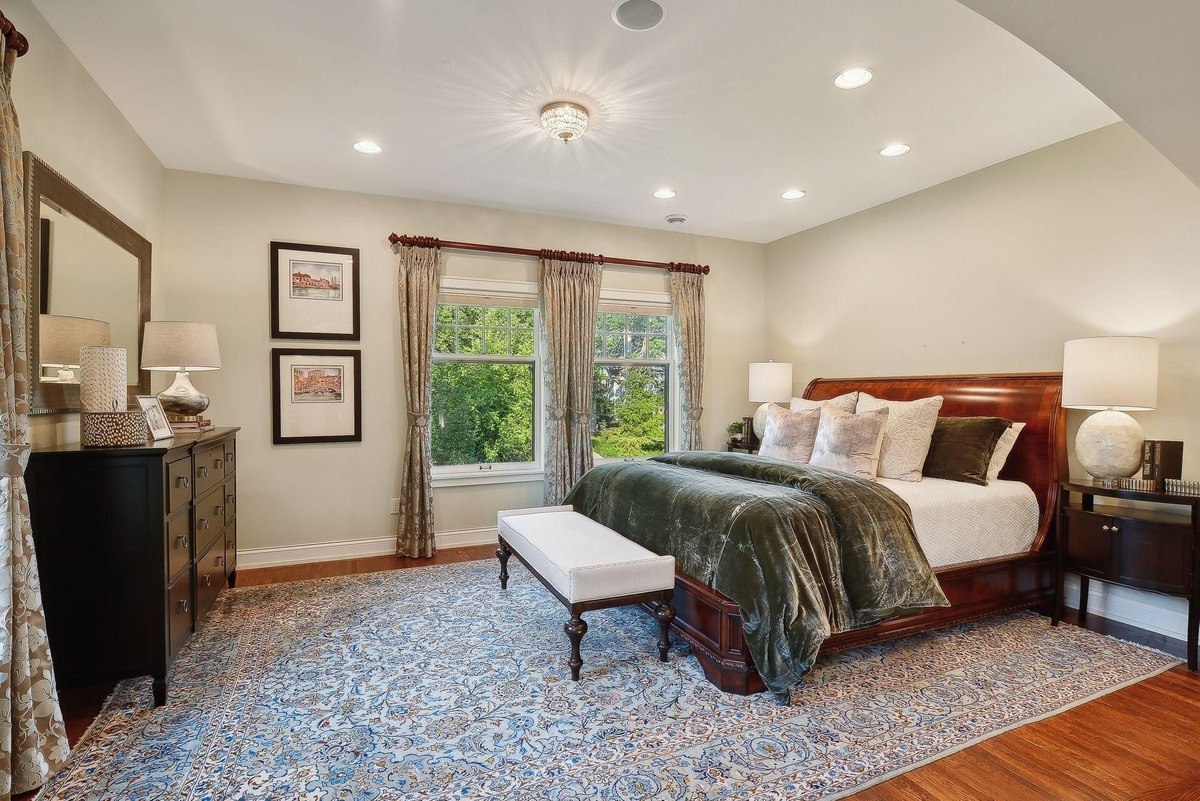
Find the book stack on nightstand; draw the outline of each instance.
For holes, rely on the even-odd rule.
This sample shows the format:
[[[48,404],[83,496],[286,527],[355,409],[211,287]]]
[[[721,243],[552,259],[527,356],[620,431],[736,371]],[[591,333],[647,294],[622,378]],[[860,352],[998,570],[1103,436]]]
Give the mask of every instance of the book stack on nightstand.
[[[1064,578],[1067,571],[1080,575],[1079,617],[1081,626],[1086,618],[1090,579],[1188,599],[1187,648],[1189,670],[1197,671],[1198,628],[1200,615],[1200,496],[1163,491],[1097,487],[1088,479],[1060,481],[1057,510],[1057,593],[1053,623],[1057,625],[1062,615]],[[1153,508],[1097,504],[1096,498],[1155,503]],[[1076,494],[1080,499],[1077,504],[1071,500]]]

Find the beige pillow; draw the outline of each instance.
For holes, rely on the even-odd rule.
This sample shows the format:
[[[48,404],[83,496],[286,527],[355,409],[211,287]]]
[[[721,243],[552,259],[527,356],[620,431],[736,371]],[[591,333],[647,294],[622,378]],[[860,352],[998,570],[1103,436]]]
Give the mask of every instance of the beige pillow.
[[[841,395],[825,401],[819,400],[812,400],[799,397],[791,397],[790,410],[794,412],[804,411],[812,409],[820,409],[824,403],[831,403],[840,410],[852,413],[856,412],[856,405],[860,393],[856,391]]]
[[[1018,422],[1011,425],[1000,437],[994,450],[987,471],[987,481],[997,480],[1014,446],[1020,433],[1026,425],[1024,422]]]
[[[856,415],[842,410],[827,402],[821,407],[820,422],[810,464],[833,469],[871,479],[876,478],[884,431],[890,410],[884,408]]]
[[[767,413],[765,431],[759,451],[760,456],[802,463],[808,463],[812,453],[820,420],[820,408],[794,413],[771,403]]]
[[[909,481],[920,481],[943,399],[941,395],[907,402],[878,399],[865,392],[861,392],[858,397],[856,410],[859,414],[884,408],[888,409],[889,413],[883,439],[878,472],[879,477]]]

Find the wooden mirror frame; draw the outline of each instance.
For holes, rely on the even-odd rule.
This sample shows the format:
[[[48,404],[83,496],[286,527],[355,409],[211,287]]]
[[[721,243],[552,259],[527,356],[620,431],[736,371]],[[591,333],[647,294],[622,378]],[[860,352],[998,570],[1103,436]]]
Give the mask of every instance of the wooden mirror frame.
[[[30,367],[30,414],[68,413],[80,411],[79,384],[42,384],[39,351],[42,282],[41,245],[41,201],[44,196],[136,258],[138,265],[139,320],[138,327],[139,358],[144,327],[151,314],[151,243],[32,153],[26,150],[23,155],[26,222],[28,285],[27,304],[27,350]],[[138,369],[139,382],[127,388],[127,402],[133,404],[137,395],[150,395],[150,372]]]

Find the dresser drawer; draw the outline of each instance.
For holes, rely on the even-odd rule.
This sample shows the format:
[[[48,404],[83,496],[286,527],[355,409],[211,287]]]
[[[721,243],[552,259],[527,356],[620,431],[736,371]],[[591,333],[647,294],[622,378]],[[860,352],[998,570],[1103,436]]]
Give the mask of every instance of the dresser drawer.
[[[197,497],[205,493],[221,483],[224,478],[224,447],[222,443],[195,450],[194,457],[194,479],[195,493]]]
[[[223,444],[224,454],[224,470],[226,475],[230,475],[234,472],[236,465],[236,441],[231,439]]]
[[[1126,519],[1115,520],[1119,530],[1117,578],[1123,583],[1150,590],[1181,595],[1191,594],[1193,582],[1193,533],[1186,528]]]
[[[167,488],[166,493],[168,514],[182,508],[191,500],[193,479],[192,472],[192,460],[187,455],[167,464]]]
[[[187,641],[192,630],[192,580],[190,571],[186,571],[168,588],[168,613],[169,652],[172,658]]]
[[[197,584],[196,589],[196,624],[198,629],[206,614],[210,610],[225,582],[226,576],[224,539],[218,542],[197,560],[196,567]]]
[[[236,520],[230,520],[226,527],[225,536],[225,560],[226,574],[232,573],[236,569],[237,561],[237,551]]]
[[[226,481],[223,490],[223,504],[224,518],[227,524],[234,519],[236,512],[237,499],[236,494],[236,479],[232,477]]]
[[[193,509],[194,529],[195,535],[194,553],[199,554],[204,553],[222,533],[224,528],[224,514],[221,508],[223,496],[219,487],[216,491],[196,500]]]
[[[168,579],[172,580],[191,563],[191,550],[190,519],[188,513],[181,513],[166,523],[166,543],[168,567]]]
[[[1119,534],[1114,528],[1114,521],[1107,516],[1080,510],[1072,510],[1067,512],[1067,524],[1064,531],[1065,542],[1061,544],[1064,550],[1064,565],[1070,570],[1099,577],[1111,577],[1114,572],[1114,538]]]

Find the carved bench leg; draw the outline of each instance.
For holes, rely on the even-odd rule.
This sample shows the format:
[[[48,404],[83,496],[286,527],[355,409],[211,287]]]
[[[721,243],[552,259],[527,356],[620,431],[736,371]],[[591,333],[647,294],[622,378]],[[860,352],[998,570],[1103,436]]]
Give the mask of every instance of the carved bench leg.
[[[500,541],[499,546],[495,552],[500,562],[500,569],[499,578],[502,590],[507,588],[507,583],[509,576],[507,568],[508,560],[512,552],[504,542]]]
[[[571,656],[569,664],[573,681],[578,681],[581,668],[583,664],[580,651],[581,640],[588,630],[588,626],[578,613],[573,612],[569,621],[564,624],[564,631],[571,641]]]
[[[668,599],[655,611],[654,616],[658,621],[660,628],[660,635],[659,648],[660,660],[664,662],[668,661],[668,655],[670,647],[669,630],[671,623],[676,616],[676,612]]]

